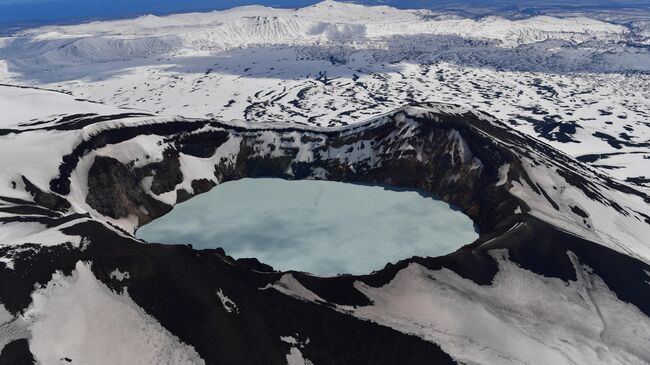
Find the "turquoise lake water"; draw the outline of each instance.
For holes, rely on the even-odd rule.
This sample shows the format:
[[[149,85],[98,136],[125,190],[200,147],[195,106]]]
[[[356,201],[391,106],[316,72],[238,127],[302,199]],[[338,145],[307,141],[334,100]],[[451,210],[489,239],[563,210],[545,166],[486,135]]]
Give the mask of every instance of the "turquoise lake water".
[[[383,187],[313,180],[292,181],[270,178],[258,178],[226,182],[205,193],[176,206],[173,211],[138,230],[137,236],[149,242],[170,243],[191,243],[196,249],[223,247],[227,254],[236,258],[254,257],[278,270],[294,270],[310,272],[317,275],[364,274],[383,268],[385,264],[414,256],[438,256],[448,254],[479,237],[470,218],[441,201],[414,191],[395,190]]]

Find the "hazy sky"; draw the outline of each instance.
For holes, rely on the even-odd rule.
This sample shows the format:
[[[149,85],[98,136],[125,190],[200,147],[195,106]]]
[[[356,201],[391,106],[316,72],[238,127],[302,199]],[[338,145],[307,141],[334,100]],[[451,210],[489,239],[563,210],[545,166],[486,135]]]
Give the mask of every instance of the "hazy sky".
[[[314,0],[0,0],[0,22],[4,23],[68,21],[92,19],[97,18],[116,18],[147,14],[163,14],[176,12],[218,10],[241,5],[260,4],[278,7],[299,7],[319,2]],[[511,4],[527,6],[534,5],[546,6],[553,4],[572,6],[579,4],[610,5],[629,4],[647,4],[648,0],[505,0],[498,1],[478,0],[361,0],[356,2],[372,4],[387,4],[392,6],[401,7],[421,8],[434,7],[441,4],[458,3]]]

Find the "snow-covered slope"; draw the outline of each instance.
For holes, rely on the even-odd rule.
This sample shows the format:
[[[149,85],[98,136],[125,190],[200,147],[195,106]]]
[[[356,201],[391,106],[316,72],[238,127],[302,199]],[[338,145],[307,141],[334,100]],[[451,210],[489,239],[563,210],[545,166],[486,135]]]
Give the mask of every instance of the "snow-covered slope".
[[[372,306],[349,310],[353,315],[382,323],[409,333],[414,333],[438,343],[459,361],[468,363],[511,364],[522,362],[532,364],[562,364],[575,362],[581,364],[605,363],[612,364],[642,364],[650,359],[645,349],[650,319],[629,303],[620,303],[599,277],[589,277],[589,268],[581,265],[575,256],[569,253],[578,275],[577,281],[567,283],[562,280],[535,275],[508,260],[507,251],[493,250],[492,254],[498,262],[500,271],[489,286],[483,287],[448,270],[429,270],[417,264],[412,264],[403,270],[388,284],[380,288],[375,288],[359,282],[355,286],[373,302]],[[465,326],[456,321],[461,317],[476,326]],[[591,341],[603,338],[603,345]],[[468,297],[482,299],[466,301]],[[472,342],[473,337],[481,340]],[[513,299],[513,290],[517,293]]]
[[[81,114],[88,113],[107,114],[119,112],[119,108],[107,106],[99,103],[85,102],[72,102],[70,96],[59,92],[23,87],[8,85],[0,85],[0,108],[2,112],[0,116],[0,126],[3,128],[13,127],[32,122],[69,114]]]
[[[67,277],[60,272],[53,275],[51,281],[32,294],[32,304],[18,320],[30,332],[30,348],[36,361],[43,364],[53,364],[61,361],[61,354],[75,362],[90,364],[205,364],[193,348],[182,343],[133,302],[127,293],[117,294],[96,279],[90,268],[90,264],[78,262],[71,276]],[[120,351],[105,351],[112,347]]]
[[[253,6],[217,12],[182,14],[159,17],[150,15],[128,20],[94,22],[80,25],[40,27],[0,39],[0,81],[70,91],[76,96],[118,106],[192,117],[213,117],[259,121],[286,121],[325,126],[354,123],[412,102],[433,101],[467,104],[510,122],[512,127],[548,142],[557,148],[637,187],[648,189],[650,165],[648,118],[650,114],[650,54],[643,14],[638,14],[632,27],[594,19],[581,12],[569,17],[542,16],[513,20],[493,16],[475,19],[424,10],[400,10],[383,6],[372,7],[327,1],[302,9],[281,9]]]

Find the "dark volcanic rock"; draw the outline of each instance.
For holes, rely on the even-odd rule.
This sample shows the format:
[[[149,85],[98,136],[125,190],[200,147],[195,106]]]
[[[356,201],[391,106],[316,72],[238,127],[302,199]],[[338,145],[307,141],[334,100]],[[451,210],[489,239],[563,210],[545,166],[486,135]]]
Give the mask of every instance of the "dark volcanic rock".
[[[225,131],[215,131],[213,132],[204,132],[184,135],[175,142],[177,147],[180,152],[193,156],[206,158],[214,155],[216,149],[228,140],[231,135]]]
[[[192,180],[191,186],[194,192],[194,194],[199,194],[204,193],[208,191],[213,188],[216,184],[214,181],[205,179],[194,179],[196,180]]]
[[[25,189],[34,197],[34,201],[38,204],[48,209],[56,211],[64,211],[70,208],[70,203],[65,199],[53,193],[43,191],[29,181],[26,177],[22,176],[23,183],[25,184]]]
[[[180,169],[179,152],[172,149],[168,149],[163,152],[163,160],[160,162],[149,164],[135,171],[137,177],[153,176],[152,182],[150,188],[153,193],[157,195],[174,190],[175,187],[183,181],[183,175]]]
[[[29,345],[27,339],[20,339],[11,342],[4,347],[0,353],[0,365],[30,365],[35,363],[34,359],[29,349]]]
[[[143,189],[141,181],[144,176],[114,159],[109,157],[97,156],[89,172],[88,181],[89,192],[86,199],[88,204],[102,214],[116,219],[135,214],[139,219],[141,225],[149,221],[151,216],[160,216],[169,211],[173,208],[148,195]],[[169,175],[176,176],[174,173]]]

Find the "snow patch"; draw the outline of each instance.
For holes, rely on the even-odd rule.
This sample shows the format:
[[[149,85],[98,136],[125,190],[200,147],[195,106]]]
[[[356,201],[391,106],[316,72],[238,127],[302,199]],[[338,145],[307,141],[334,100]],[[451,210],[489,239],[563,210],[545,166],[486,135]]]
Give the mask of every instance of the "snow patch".
[[[183,343],[132,301],[128,293],[116,294],[95,278],[91,270],[91,264],[78,261],[71,276],[66,276],[59,272],[55,273],[49,283],[32,294],[32,303],[23,316],[31,331],[30,349],[37,361],[44,364],[58,363],[64,357],[72,359],[73,363],[88,364],[205,364],[193,348]]]
[[[309,343],[309,339],[306,340],[304,344],[298,341],[295,337],[291,336],[280,336],[282,341],[291,345],[290,352],[286,356],[287,361],[287,365],[314,365],[314,363],[307,359],[303,357],[302,353],[300,350],[304,345]]]
[[[13,270],[14,268],[14,264],[13,259],[7,256],[2,256],[4,257],[0,257],[0,263],[2,263],[4,264],[6,268]]]
[[[236,304],[229,298],[223,293],[222,289],[218,289],[217,291],[217,295],[221,301],[222,305],[227,312],[230,313],[234,312],[239,314],[239,310]]]
[[[498,168],[498,181],[495,186],[500,186],[505,184],[507,182],[509,169],[510,169],[510,164],[505,164]]]
[[[5,307],[4,305],[0,303],[0,352],[10,342],[20,339],[28,338],[29,334],[27,330],[24,322],[21,317],[12,315]]]
[[[481,286],[447,269],[429,270],[415,263],[400,271],[392,281],[382,287],[375,288],[358,281],[354,286],[373,302],[371,306],[340,309],[360,318],[367,319],[403,332],[416,335],[437,344],[459,362],[469,363],[530,364],[598,363],[619,364],[644,364],[650,362],[650,355],[645,349],[650,348],[650,319],[633,305],[620,301],[599,277],[590,273],[590,269],[581,265],[573,254],[569,254],[579,278],[574,282],[540,276],[522,268],[510,261],[506,250],[494,250],[490,253],[497,261],[500,269],[490,286]]]
[[[109,276],[112,278],[117,280],[121,282],[122,281],[125,279],[129,279],[130,275],[128,272],[122,272],[118,269],[120,268],[115,268],[110,274]]]
[[[326,301],[308,289],[303,286],[292,274],[283,274],[279,281],[275,283],[265,286],[262,290],[270,289],[274,289],[282,293],[293,297],[299,299],[310,302],[320,302],[324,303]]]

